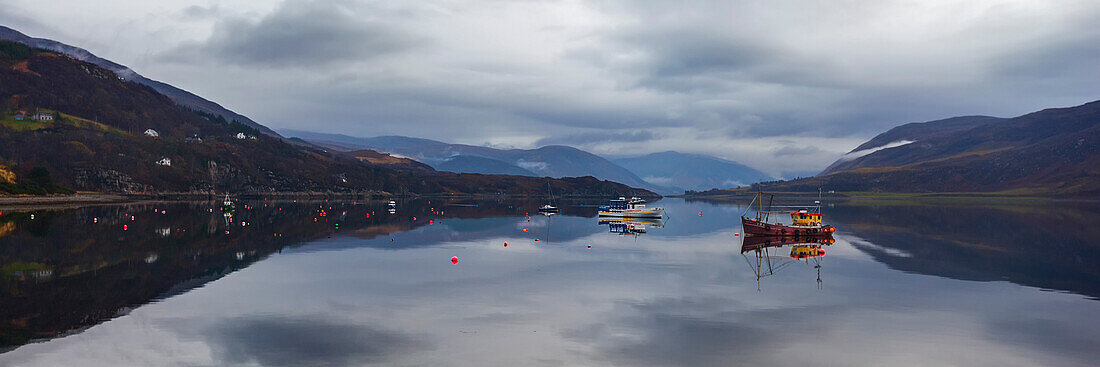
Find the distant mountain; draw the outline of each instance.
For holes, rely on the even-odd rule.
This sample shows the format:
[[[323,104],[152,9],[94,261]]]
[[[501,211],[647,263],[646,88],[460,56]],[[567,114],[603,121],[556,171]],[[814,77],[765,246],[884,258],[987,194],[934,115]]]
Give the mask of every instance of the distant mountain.
[[[5,40],[17,42],[33,47],[49,50],[64,54],[79,60],[91,63],[111,71],[121,78],[151,87],[158,92],[168,97],[176,103],[199,111],[222,116],[228,121],[236,120],[243,124],[256,129],[261,133],[272,136],[279,137],[277,133],[245,116],[232,111],[214,102],[205,99],[194,94],[165,83],[147,78],[127,67],[99,57],[84,49],[72,46],[48,39],[30,37],[13,29],[0,25],[0,40]]]
[[[673,151],[668,151],[637,157],[613,159],[612,162],[624,167],[640,176],[648,182],[681,190],[703,190],[741,186],[763,181],[769,181],[775,178],[739,163],[710,156],[694,154],[686,154]]]
[[[406,156],[429,165],[440,171],[487,173],[522,173],[533,176],[560,177],[578,177],[589,176],[662,192],[669,192],[666,188],[646,182],[631,171],[601,157],[575,148],[564,146],[547,146],[535,149],[500,149],[460,144],[451,144],[433,140],[398,136],[384,136],[369,138],[361,138],[338,134],[327,134],[293,130],[282,130],[284,134],[301,138],[318,145],[336,149],[371,149]]]
[[[418,162],[375,152],[335,153],[305,145],[292,145],[289,139],[264,135],[257,129],[236,121],[227,121],[223,116],[185,108],[149,86],[124,79],[108,69],[57,52],[30,47],[21,43],[0,40],[0,194],[49,194],[82,190],[131,194],[157,194],[226,192],[260,194],[287,192],[329,192],[379,194],[389,193],[543,195],[546,185],[546,178],[435,172]],[[652,196],[651,192],[589,177],[554,180],[555,193],[563,195],[591,195],[608,196],[629,195]]]
[[[533,172],[505,162],[493,159],[476,156],[462,155],[458,155],[447,160],[437,165],[441,171],[455,172],[460,173],[472,173],[501,174],[527,176],[539,176]]]
[[[971,116],[900,126],[876,137],[839,160],[817,177],[767,184],[766,188],[790,191],[815,191],[819,188],[840,191],[923,192],[992,192],[1007,191],[1011,193],[1084,197],[1100,197],[1100,100],[1073,107],[1048,109],[1012,118],[997,118],[982,116]]]

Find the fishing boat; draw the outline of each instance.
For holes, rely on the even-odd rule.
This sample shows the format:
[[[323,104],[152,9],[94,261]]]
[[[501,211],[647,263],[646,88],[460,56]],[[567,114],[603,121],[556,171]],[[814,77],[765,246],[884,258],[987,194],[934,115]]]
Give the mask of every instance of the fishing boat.
[[[559,212],[559,208],[553,205],[553,198],[552,189],[549,182],[548,183],[549,203],[543,205],[539,207],[538,211],[546,215],[547,215]]]
[[[655,207],[649,208],[645,206],[646,201],[637,197],[633,197],[628,199],[622,197],[610,201],[609,205],[599,206],[598,215],[604,217],[644,218],[663,218],[665,210],[660,207]]]
[[[757,204],[756,218],[748,218],[743,213],[741,217],[743,229],[746,236],[819,236],[831,235],[835,230],[833,226],[823,224],[820,209],[820,201],[816,202],[817,206],[811,209],[789,210],[772,210],[773,194],[770,199],[766,211],[763,205],[763,193],[759,192],[747,208],[752,208],[753,203]],[[770,221],[772,214],[790,216],[790,224],[785,224],[778,220],[774,222]]]

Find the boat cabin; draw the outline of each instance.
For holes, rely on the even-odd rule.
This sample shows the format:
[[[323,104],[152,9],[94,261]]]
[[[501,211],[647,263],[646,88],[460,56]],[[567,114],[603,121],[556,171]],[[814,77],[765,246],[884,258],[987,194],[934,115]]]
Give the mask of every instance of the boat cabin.
[[[609,204],[606,209],[616,209],[620,210],[635,209],[640,209],[645,208],[646,201],[642,199],[635,197],[628,199],[624,197],[617,198],[619,199],[610,200]]]
[[[801,211],[791,212],[790,213],[792,220],[792,224],[797,226],[801,226],[820,227],[822,224],[822,213],[811,213],[805,210],[799,210]]]

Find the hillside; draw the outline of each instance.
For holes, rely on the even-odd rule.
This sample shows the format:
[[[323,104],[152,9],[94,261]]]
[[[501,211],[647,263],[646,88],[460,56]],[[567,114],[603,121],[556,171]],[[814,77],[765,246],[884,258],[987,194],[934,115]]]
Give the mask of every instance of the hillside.
[[[523,177],[449,174],[392,169],[347,155],[291,145],[281,138],[265,135],[250,126],[216,115],[188,109],[148,86],[121,78],[110,70],[51,51],[31,48],[19,43],[0,41],[0,122],[0,169],[0,193],[30,193],[65,192],[72,189],[119,193],[143,193],[231,191],[236,192],[372,192],[541,194],[546,180]],[[652,196],[650,192],[592,178],[575,178],[557,182],[563,195],[619,195],[633,193]],[[46,112],[55,117],[52,121],[15,120],[17,112]],[[157,138],[143,134],[148,128],[157,131]],[[246,139],[235,138],[238,133],[246,135]]]
[[[220,115],[231,121],[235,120],[245,125],[256,129],[261,133],[272,136],[280,136],[272,130],[254,121],[247,117],[227,109],[220,105],[189,92],[165,83],[147,78],[127,67],[99,57],[84,49],[72,46],[48,39],[30,37],[8,27],[0,26],[0,40],[13,41],[31,46],[64,54],[79,60],[91,63],[111,71],[124,79],[148,86],[169,98],[174,102],[192,109],[214,115]]]
[[[1006,192],[1024,194],[1087,197],[1100,197],[1100,100],[1073,107],[1048,109],[1012,118],[968,117],[905,125],[878,136],[856,150],[874,149],[884,142],[912,141],[906,144],[875,150],[865,155],[840,160],[816,177],[764,185],[765,189],[788,191],[815,191],[819,188],[841,191],[906,192]]]
[[[564,146],[548,146],[535,149],[499,149],[461,144],[451,144],[433,140],[398,136],[384,136],[369,138],[360,138],[337,134],[327,134],[290,130],[283,130],[284,135],[299,137],[315,144],[334,149],[352,150],[369,148],[383,152],[399,154],[427,164],[440,171],[472,172],[481,173],[530,172],[532,176],[560,177],[592,176],[600,179],[618,182],[632,186],[667,192],[666,188],[646,182],[631,171],[601,157],[575,148]],[[462,157],[456,162],[451,161],[458,157]]]
[[[673,188],[679,191],[692,190],[696,191],[721,188],[741,186],[763,181],[775,180],[774,178],[750,167],[731,161],[709,156],[694,154],[686,154],[673,151],[668,151],[637,157],[613,159],[612,162],[627,168],[649,182]]]

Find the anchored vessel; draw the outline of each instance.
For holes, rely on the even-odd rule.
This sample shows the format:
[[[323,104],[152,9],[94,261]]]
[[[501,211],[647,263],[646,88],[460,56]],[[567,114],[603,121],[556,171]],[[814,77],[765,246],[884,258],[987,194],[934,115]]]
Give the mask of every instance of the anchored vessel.
[[[784,210],[776,211],[772,210],[771,199],[766,211],[763,206],[763,193],[759,192],[753,200],[757,205],[757,214],[755,218],[748,218],[743,214],[741,218],[744,232],[747,236],[818,236],[831,235],[836,229],[832,226],[823,224],[819,204],[812,209],[790,210]],[[781,216],[786,214],[790,216],[790,225],[779,221],[770,222],[772,213]],[[751,202],[749,208],[753,207]]]
[[[540,206],[538,210],[545,215],[548,215],[559,212],[559,208],[553,205],[553,196],[549,181],[548,183],[549,203],[544,205]]]
[[[598,213],[600,217],[648,218],[664,218],[664,209],[660,207],[655,207],[649,208],[645,206],[646,201],[637,197],[633,197],[627,200],[624,196],[615,200],[611,200],[609,204],[600,207]]]

